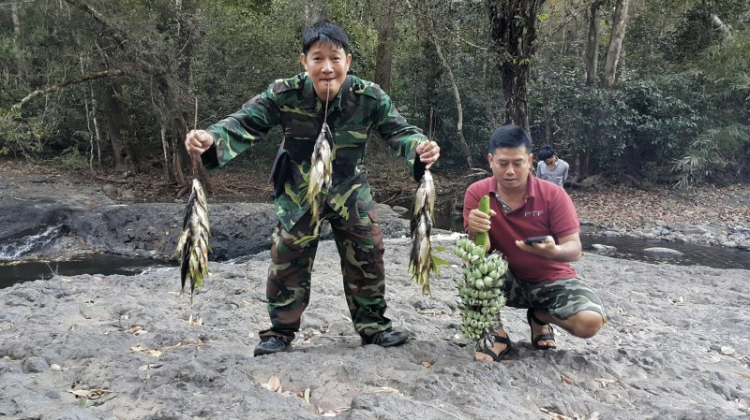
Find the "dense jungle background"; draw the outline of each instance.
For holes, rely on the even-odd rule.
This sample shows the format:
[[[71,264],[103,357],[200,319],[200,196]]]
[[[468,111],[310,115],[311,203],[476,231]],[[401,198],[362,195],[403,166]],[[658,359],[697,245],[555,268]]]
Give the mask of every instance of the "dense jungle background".
[[[43,162],[115,179],[134,174],[147,175],[154,183],[180,190],[191,170],[182,146],[185,133],[195,125],[194,115],[197,98],[197,127],[204,127],[232,112],[279,77],[289,77],[303,70],[299,62],[301,29],[323,17],[338,22],[351,34],[354,73],[381,85],[390,93],[402,114],[441,143],[442,156],[438,167],[449,173],[468,174],[483,166],[487,137],[497,126],[510,121],[529,128],[537,146],[550,143],[571,166],[574,183],[597,174],[596,180],[690,188],[708,184],[725,185],[746,181],[750,173],[750,8],[748,0],[526,0],[330,0],[118,0],[0,0],[0,156]],[[269,166],[282,134],[276,129],[237,163],[235,169]],[[384,143],[372,142],[369,159],[391,162]]]

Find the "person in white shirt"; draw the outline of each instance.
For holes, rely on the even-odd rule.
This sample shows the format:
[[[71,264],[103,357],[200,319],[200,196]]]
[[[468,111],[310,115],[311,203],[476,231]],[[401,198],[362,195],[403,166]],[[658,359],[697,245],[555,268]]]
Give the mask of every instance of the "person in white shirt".
[[[539,159],[536,169],[536,174],[537,178],[551,182],[561,187],[563,187],[568,175],[569,167],[568,163],[563,160],[558,158],[553,147],[549,145],[543,145],[537,155]]]

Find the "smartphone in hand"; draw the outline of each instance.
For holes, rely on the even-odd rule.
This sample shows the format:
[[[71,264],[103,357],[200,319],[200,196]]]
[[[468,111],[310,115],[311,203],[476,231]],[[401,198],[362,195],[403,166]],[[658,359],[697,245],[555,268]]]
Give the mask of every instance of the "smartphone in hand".
[[[530,237],[525,239],[524,242],[525,244],[530,246],[536,243],[541,243],[546,241],[547,236],[538,236],[534,237]]]

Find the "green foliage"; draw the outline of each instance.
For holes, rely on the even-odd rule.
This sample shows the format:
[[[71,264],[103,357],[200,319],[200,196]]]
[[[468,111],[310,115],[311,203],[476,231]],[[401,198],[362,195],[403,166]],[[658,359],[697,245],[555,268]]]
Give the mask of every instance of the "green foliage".
[[[738,33],[721,44],[707,50],[705,55],[701,57],[699,64],[705,71],[704,75],[719,88],[726,88],[741,95],[738,99],[750,100],[750,27]]]
[[[193,95],[199,99],[199,127],[204,127],[232,112],[275,80],[304,71],[299,61],[301,32],[314,16],[326,17],[342,25],[351,34],[354,73],[371,80],[374,74],[379,16],[390,6],[395,16],[391,97],[406,119],[427,131],[431,109],[436,117],[434,137],[442,145],[440,166],[465,165],[464,151],[457,140],[457,111],[451,83],[426,30],[429,17],[434,23],[436,37],[458,84],[463,110],[463,130],[474,165],[483,166],[488,135],[505,121],[503,90],[486,2],[449,2],[438,0],[411,2],[377,2],[370,0],[217,0],[212,2],[159,0],[83,1],[105,16],[106,26],[81,10],[64,2],[35,1],[17,2],[21,29],[16,36],[9,12],[0,15],[0,153],[28,156],[66,149],[60,161],[75,168],[86,162],[92,120],[84,112],[96,102],[96,115],[102,138],[110,139],[115,129],[127,132],[125,152],[150,157],[163,155],[160,130],[164,124],[170,139],[193,125]],[[582,58],[586,42],[585,2],[548,0],[539,15],[539,49],[531,61],[529,100],[532,135],[537,145],[550,141],[576,171],[577,162],[589,158],[590,174],[602,172],[617,176],[625,173],[663,183],[683,179],[682,185],[748,176],[747,134],[750,118],[750,10],[746,0],[656,0],[632,6],[616,87],[608,91],[585,85]],[[100,79],[68,87],[27,103],[22,112],[10,108],[30,92],[108,67],[128,70],[126,78]],[[599,50],[601,74],[611,27],[612,2],[603,3]],[[271,158],[282,133],[275,129],[268,140],[250,149],[247,160]],[[714,14],[731,29],[730,35],[710,29],[707,18]],[[121,43],[111,38],[116,32],[128,40]],[[115,115],[111,99],[123,110]],[[103,144],[105,156],[113,152]]]
[[[733,139],[739,141],[750,120],[750,92],[749,88],[750,48],[748,41],[748,3],[737,0],[686,2],[660,0],[632,10],[625,44],[627,56],[618,70],[618,83],[610,91],[584,85],[583,69],[578,58],[584,49],[586,30],[577,34],[549,35],[537,58],[530,98],[532,133],[536,143],[552,142],[561,156],[573,164],[573,172],[585,159],[589,176],[601,172],[617,177],[624,174],[642,177],[654,182],[675,182],[675,176],[686,177],[684,182],[702,182],[748,176],[747,156]],[[603,12],[600,52],[600,73],[608,43],[605,26],[609,11],[604,7]],[[709,28],[708,19],[714,13],[732,30],[728,34]]]
[[[83,170],[89,168],[89,162],[87,157],[80,152],[78,148],[72,147],[65,150],[58,156],[51,159],[52,163],[60,167],[71,170]]]
[[[29,117],[23,117],[19,108],[13,107],[9,109],[0,109],[0,151],[0,155],[12,155],[16,157],[28,157],[34,154],[42,152],[44,148],[43,138],[49,134],[42,118],[37,116]]]
[[[733,125],[724,128],[710,129],[697,138],[690,146],[686,155],[673,161],[672,171],[679,176],[677,187],[688,189],[709,181],[722,183],[741,181],[740,175],[748,168],[748,161],[750,157],[750,127],[743,125]]]

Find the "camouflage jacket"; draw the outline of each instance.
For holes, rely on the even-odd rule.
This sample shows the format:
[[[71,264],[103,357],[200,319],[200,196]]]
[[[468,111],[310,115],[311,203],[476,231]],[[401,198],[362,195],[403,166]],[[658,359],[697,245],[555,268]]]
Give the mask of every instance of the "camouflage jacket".
[[[280,124],[284,134],[284,147],[288,152],[292,163],[282,192],[275,199],[276,213],[284,228],[289,231],[309,209],[306,193],[308,175],[314,144],[321,131],[325,111],[324,104],[317,98],[311,80],[305,72],[292,78],[277,80],[267,90],[251,99],[241,109],[206,129],[214,136],[215,144],[204,156],[204,162],[208,168],[222,166],[264,137],[273,126]],[[396,153],[405,158],[411,173],[417,181],[424,171],[424,165],[416,158],[416,146],[427,139],[419,129],[409,124],[397,111],[388,95],[376,84],[348,75],[339,93],[329,105],[327,121],[333,136],[333,179],[331,191],[327,191],[325,202],[345,219],[358,221],[358,213],[371,210],[374,206],[366,172],[362,164],[370,131],[375,129]]]

